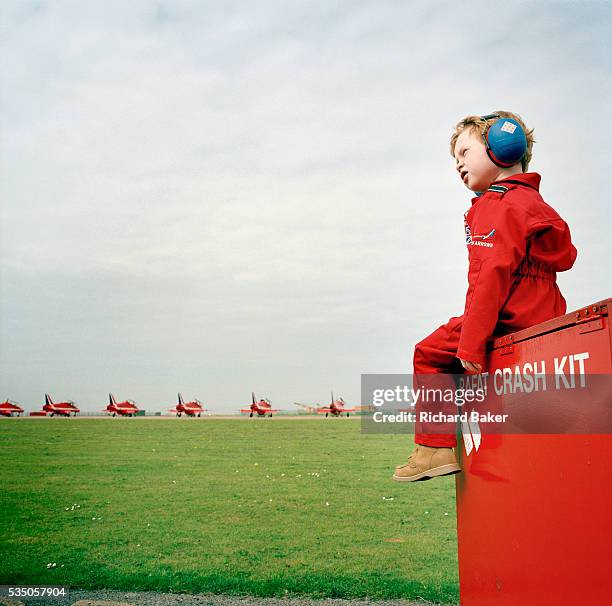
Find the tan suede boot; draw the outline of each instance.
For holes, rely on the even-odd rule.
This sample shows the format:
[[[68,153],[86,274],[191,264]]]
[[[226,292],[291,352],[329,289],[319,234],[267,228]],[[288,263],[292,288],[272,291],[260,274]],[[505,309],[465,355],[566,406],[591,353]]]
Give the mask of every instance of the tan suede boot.
[[[426,446],[417,444],[414,450],[408,459],[407,463],[396,467],[393,480],[400,482],[407,482],[430,479],[434,477],[456,473],[461,471],[452,448],[439,448]]]

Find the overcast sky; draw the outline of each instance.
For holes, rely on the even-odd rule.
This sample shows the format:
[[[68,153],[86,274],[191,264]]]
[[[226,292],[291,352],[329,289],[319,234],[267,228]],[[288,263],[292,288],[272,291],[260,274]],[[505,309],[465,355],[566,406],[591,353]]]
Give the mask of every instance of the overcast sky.
[[[130,398],[149,411],[174,405],[177,390],[221,413],[249,404],[251,390],[282,408],[293,409],[292,401],[327,402],[331,390],[358,404],[361,373],[410,373],[414,344],[463,309],[468,278],[462,216],[472,197],[456,175],[448,147],[453,125],[465,115],[505,109],[519,113],[536,133],[532,170],[542,174],[541,193],[569,224],[579,253],[575,268],[557,278],[570,310],[612,296],[610,232],[612,9],[611,2],[367,2],[3,1],[1,9],[0,401],[10,397],[30,409],[41,408],[45,391],[57,400],[72,399],[85,410],[102,410],[111,390],[118,399]]]

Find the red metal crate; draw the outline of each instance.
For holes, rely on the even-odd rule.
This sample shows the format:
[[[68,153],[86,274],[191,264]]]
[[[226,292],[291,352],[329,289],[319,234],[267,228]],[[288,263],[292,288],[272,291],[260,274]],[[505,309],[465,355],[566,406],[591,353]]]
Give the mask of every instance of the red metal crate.
[[[463,471],[456,478],[459,571],[461,606],[564,606],[612,604],[612,434],[551,434],[482,435],[480,441],[469,437],[456,448]],[[489,356],[489,372],[535,360],[544,360],[588,353],[587,375],[612,375],[612,337],[608,314],[612,298],[577,311],[494,341]],[[606,397],[605,405],[612,409],[612,402]]]

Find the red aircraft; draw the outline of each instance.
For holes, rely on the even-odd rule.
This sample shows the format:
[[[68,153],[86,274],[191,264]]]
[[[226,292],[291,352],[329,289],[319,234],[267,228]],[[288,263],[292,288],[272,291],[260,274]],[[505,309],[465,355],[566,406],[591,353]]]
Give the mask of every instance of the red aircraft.
[[[9,417],[13,416],[14,413],[19,416],[25,411],[18,404],[7,399],[5,402],[0,403],[0,416],[4,416]]]
[[[196,417],[201,417],[201,413],[208,410],[203,408],[200,401],[196,399],[194,401],[185,403],[182,396],[180,392],[178,394],[178,403],[175,408],[170,410],[169,412],[176,413],[177,417],[180,417],[183,413],[189,416]]]
[[[68,401],[59,403],[54,403],[49,395],[45,393],[45,404],[43,407],[43,411],[49,413],[51,417],[55,415],[64,416],[69,417],[72,413],[74,417],[80,410],[72,401]]]
[[[240,409],[240,413],[250,413],[248,417],[252,417],[256,414],[262,417],[267,416],[272,417],[272,412],[278,412],[279,409],[272,409],[270,401],[267,399],[261,399],[256,402],[256,398],[254,392],[252,392],[252,403],[249,409]]]
[[[112,393],[109,393],[109,403],[103,412],[107,412],[114,417],[117,415],[124,416],[132,417],[136,413],[140,411],[133,401],[129,400],[117,403]]]
[[[355,408],[345,408],[345,401],[341,398],[334,399],[333,392],[331,394],[331,402],[329,407],[321,407],[317,409],[317,414],[325,414],[326,418],[330,414],[336,417],[340,417],[345,412],[347,417],[349,417],[349,413],[357,411]]]

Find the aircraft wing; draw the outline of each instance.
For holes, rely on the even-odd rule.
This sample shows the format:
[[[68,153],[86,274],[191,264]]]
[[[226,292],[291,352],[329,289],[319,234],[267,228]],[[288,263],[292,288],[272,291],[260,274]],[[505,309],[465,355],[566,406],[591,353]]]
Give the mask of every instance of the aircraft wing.
[[[319,408],[318,410],[317,408],[317,413],[320,414],[330,413],[332,412],[331,408]]]

